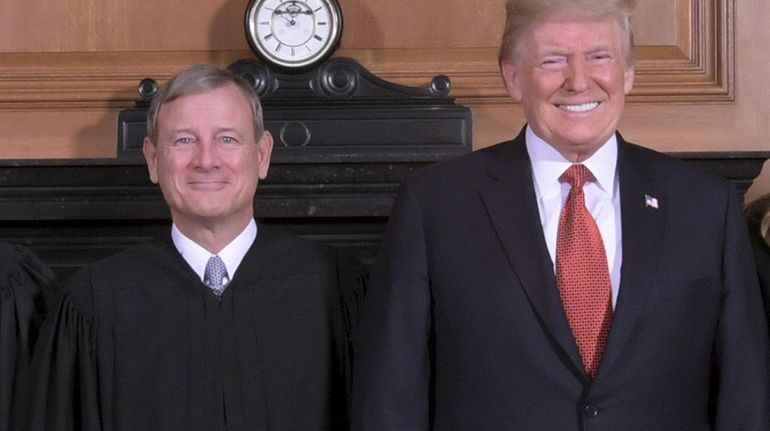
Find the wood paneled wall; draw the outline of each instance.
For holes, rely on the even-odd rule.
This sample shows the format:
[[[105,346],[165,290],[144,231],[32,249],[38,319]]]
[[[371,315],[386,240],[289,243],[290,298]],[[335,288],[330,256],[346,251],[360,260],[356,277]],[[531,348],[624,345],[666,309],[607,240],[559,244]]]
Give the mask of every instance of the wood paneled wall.
[[[202,61],[226,65],[238,59],[252,57],[244,37],[242,21],[249,0],[144,0],[122,1],[92,0],[61,0],[54,2],[10,0],[0,3],[0,158],[71,158],[114,157],[116,153],[116,112],[132,105],[137,82],[146,75],[163,81],[182,68]],[[764,0],[640,0],[634,20],[639,58],[636,83],[620,127],[627,139],[663,151],[770,150],[765,135],[770,125],[770,110],[765,106],[770,97],[770,40],[770,2]],[[474,115],[474,147],[479,148],[513,136],[524,123],[520,108],[509,100],[499,76],[496,54],[504,20],[504,0],[340,0],[345,18],[345,31],[338,55],[353,57],[383,78],[408,85],[426,85],[435,74],[450,75],[458,102],[471,108]],[[770,191],[770,166],[766,168],[747,196],[751,199]]]

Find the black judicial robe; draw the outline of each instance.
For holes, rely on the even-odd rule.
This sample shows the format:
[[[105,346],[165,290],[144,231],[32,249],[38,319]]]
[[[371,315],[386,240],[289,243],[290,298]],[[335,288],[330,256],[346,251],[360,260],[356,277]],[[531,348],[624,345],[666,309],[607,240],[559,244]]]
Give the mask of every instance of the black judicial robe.
[[[46,322],[32,362],[38,379],[35,384],[31,430],[70,430],[229,430],[346,430],[347,376],[350,365],[350,336],[354,324],[357,295],[363,294],[365,271],[359,263],[341,258],[334,249],[260,225],[257,237],[219,301],[177,252],[169,234],[84,268],[66,283],[64,294],[55,313]]]
[[[45,311],[45,296],[51,293],[49,289],[54,277],[52,272],[26,247],[4,243],[0,243],[0,430],[11,430],[12,415],[22,414],[23,402],[20,398],[27,385],[28,369],[34,345]]]

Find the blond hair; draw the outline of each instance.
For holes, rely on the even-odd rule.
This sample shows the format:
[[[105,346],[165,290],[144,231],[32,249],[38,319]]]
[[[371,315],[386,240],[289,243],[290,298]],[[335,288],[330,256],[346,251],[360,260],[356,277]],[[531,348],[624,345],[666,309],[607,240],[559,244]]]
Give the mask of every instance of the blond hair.
[[[631,66],[635,64],[633,33],[630,19],[636,4],[636,0],[507,0],[506,7],[506,23],[498,56],[499,64],[515,60],[519,54],[521,38],[531,24],[550,18],[596,19],[610,16],[616,18],[623,36],[622,41],[622,47],[627,65]]]

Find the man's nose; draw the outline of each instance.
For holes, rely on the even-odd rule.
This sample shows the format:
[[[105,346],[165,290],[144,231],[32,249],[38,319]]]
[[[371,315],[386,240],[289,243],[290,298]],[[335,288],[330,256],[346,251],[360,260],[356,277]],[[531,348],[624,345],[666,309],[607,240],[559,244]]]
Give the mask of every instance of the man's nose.
[[[581,59],[577,59],[570,62],[566,70],[566,75],[564,84],[564,88],[572,92],[581,92],[586,90],[589,85],[589,72],[586,63]]]
[[[208,139],[201,139],[198,143],[196,150],[195,164],[197,168],[205,169],[209,169],[217,166],[218,160],[218,154],[215,141]]]

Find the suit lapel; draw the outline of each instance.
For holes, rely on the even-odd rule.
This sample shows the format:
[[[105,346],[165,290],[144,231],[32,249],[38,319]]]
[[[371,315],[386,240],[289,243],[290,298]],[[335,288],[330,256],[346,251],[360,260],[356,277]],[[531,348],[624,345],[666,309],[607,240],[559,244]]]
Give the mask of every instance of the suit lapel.
[[[657,270],[665,223],[667,197],[655,187],[652,167],[646,164],[634,153],[636,149],[619,137],[619,159],[618,163],[621,206],[622,244],[622,255],[621,280],[612,326],[601,365],[598,378],[609,370],[620,356],[645,306]]]
[[[512,142],[501,145],[501,154],[488,169],[489,180],[481,189],[482,198],[492,224],[507,255],[509,261],[538,319],[562,360],[579,376],[584,376],[581,360],[564,312],[555,282],[552,263],[545,242],[541,226],[532,176],[531,166],[524,142],[524,131]]]

